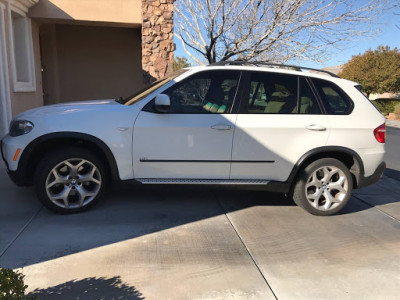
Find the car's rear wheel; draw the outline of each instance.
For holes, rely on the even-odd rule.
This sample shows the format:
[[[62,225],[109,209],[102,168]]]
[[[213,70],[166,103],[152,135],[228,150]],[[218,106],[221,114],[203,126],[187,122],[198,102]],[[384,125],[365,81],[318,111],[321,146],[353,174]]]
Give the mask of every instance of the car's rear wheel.
[[[49,153],[38,165],[35,173],[35,177],[34,181],[37,194],[42,203],[49,209],[57,213],[74,213],[86,210],[92,207],[97,203],[104,192],[108,179],[106,169],[97,156],[86,149],[77,147],[71,147]]]
[[[312,214],[322,216],[332,215],[343,209],[349,201],[353,187],[353,183],[351,174],[348,169],[343,163],[336,159],[330,158],[323,158],[313,162],[304,168],[299,174],[292,190],[292,195],[293,199],[296,204]]]

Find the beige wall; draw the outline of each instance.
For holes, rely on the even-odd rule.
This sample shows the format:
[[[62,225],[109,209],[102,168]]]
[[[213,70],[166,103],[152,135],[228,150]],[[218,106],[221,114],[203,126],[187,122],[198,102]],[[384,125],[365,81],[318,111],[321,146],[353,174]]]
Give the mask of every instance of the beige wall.
[[[36,92],[13,92],[12,80],[10,80],[11,102],[12,111],[12,115],[14,116],[19,113],[32,108],[38,107],[43,105],[43,99],[42,84],[40,62],[40,57],[39,34],[39,24],[34,21],[31,22],[32,28],[32,38],[33,42],[34,62],[35,67],[36,87]],[[11,73],[11,67],[9,64],[9,69]],[[12,78],[10,72],[10,78]]]
[[[141,8],[141,0],[40,0],[38,4],[34,5],[29,11],[29,15],[33,18],[66,20],[104,22],[134,24],[141,25],[142,21]]]
[[[108,98],[127,96],[143,86],[141,62],[141,0],[41,0],[29,9],[28,16],[34,17],[31,20],[35,77],[36,86],[34,92],[14,92],[10,59],[8,13],[5,14],[6,47],[8,64],[11,108],[13,116],[23,111],[47,104],[67,101]],[[54,23],[70,23],[96,25],[92,26],[62,25]],[[21,8],[20,1],[10,1]],[[5,0],[0,0],[7,7],[9,2]],[[40,45],[39,31],[41,36],[42,45]],[[43,65],[44,73],[40,72]],[[42,74],[45,78],[42,83]],[[35,3],[31,0],[30,5]]]
[[[4,18],[5,16],[5,34],[7,57],[8,63],[8,67],[9,75],[8,73],[10,91],[11,111],[13,117],[18,114],[26,110],[37,107],[43,105],[42,86],[41,74],[40,65],[40,57],[39,34],[39,25],[36,21],[31,21],[33,45],[34,59],[35,75],[36,87],[34,92],[14,92],[13,82],[12,78],[10,48],[9,23],[7,10],[6,8]],[[7,1],[0,0],[0,3],[6,4]]]
[[[141,29],[71,25],[49,24],[42,24],[41,31],[42,61],[45,98],[45,104],[80,100],[114,98],[122,96],[126,97],[142,87],[143,83],[141,69]]]

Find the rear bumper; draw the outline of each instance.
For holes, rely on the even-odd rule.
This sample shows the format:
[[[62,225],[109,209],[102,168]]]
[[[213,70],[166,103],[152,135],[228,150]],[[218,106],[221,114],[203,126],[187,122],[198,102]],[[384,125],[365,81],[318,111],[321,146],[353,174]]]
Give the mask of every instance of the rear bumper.
[[[382,176],[386,168],[386,164],[385,162],[381,162],[381,163],[377,168],[373,174],[371,176],[365,177],[361,175],[360,176],[357,184],[357,188],[361,188],[376,183]]]

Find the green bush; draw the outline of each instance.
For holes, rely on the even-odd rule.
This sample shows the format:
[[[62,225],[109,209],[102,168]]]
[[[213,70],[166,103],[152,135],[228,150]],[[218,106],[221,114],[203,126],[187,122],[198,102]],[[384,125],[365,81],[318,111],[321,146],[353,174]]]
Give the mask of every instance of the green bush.
[[[400,110],[400,105],[399,107],[400,101],[400,100],[396,99],[377,99],[379,100],[372,101],[379,110],[385,115],[395,112],[395,108],[396,109]]]
[[[397,101],[399,102],[395,105],[394,112],[395,113],[399,115],[400,115],[400,101]]]
[[[20,299],[24,299],[24,296],[27,285],[24,284],[24,275],[18,272],[19,271],[15,271],[8,269],[4,269],[0,268],[0,299],[15,300]]]

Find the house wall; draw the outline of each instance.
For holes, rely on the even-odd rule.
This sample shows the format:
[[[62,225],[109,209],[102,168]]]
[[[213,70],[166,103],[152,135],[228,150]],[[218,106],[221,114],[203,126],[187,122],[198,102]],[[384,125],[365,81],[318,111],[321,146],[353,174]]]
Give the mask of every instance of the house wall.
[[[123,97],[127,97],[142,87],[143,81],[141,75],[141,34],[140,29],[56,24],[43,24],[41,30],[42,60],[45,104],[64,102],[69,101]]]
[[[41,106],[43,105],[42,78],[41,80],[40,52],[39,37],[39,25],[36,21],[31,21],[32,34],[33,52],[34,61],[35,79],[36,84],[35,91],[31,92],[13,92],[12,81],[10,79],[11,101],[12,115],[14,116],[26,110]],[[11,79],[11,66],[9,66],[10,74]]]
[[[6,38],[5,18],[6,12],[6,6],[4,2],[0,1],[0,139],[7,133],[10,120],[11,120],[11,107],[9,87],[8,76],[8,61],[7,52],[8,44]]]
[[[39,3],[32,7],[29,13],[32,18],[51,19],[62,20],[85,21],[118,23],[135,24],[142,24],[141,5],[141,0],[40,0]]]
[[[400,101],[400,93],[389,93],[390,92],[386,93],[380,94],[375,93],[371,93],[369,96],[370,101],[371,100],[384,99],[399,99]]]
[[[5,7],[4,13],[5,39],[5,45],[7,60],[8,77],[11,112],[12,117],[26,110],[43,105],[41,73],[40,68],[40,61],[39,32],[39,25],[37,22],[30,20],[32,29],[33,53],[35,80],[35,85],[32,91],[28,92],[14,91],[13,76],[11,57],[9,16],[8,9],[18,9],[18,12],[25,13],[24,8],[19,1],[10,1],[0,0],[0,4]]]

